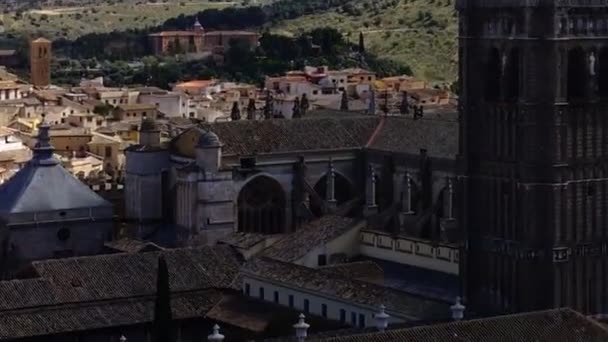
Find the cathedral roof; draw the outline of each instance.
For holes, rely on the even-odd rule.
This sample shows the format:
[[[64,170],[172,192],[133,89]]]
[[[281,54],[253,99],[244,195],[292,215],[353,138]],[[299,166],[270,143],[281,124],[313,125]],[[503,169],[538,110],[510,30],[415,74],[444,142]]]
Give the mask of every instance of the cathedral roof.
[[[77,179],[61,166],[53,155],[53,148],[50,144],[49,127],[44,121],[39,127],[38,141],[34,147],[33,158],[11,178],[0,186],[0,214],[39,212],[111,206],[111,204],[98,195],[87,186]]]
[[[307,117],[295,120],[267,120],[257,121],[243,120],[226,122],[206,123],[199,127],[187,130],[171,142],[171,153],[185,157],[194,158],[196,145],[201,135],[208,131],[213,131],[222,143],[222,152],[224,156],[238,156],[313,151],[324,151],[367,148],[371,150],[418,155],[421,149],[426,149],[429,156],[436,158],[454,159],[458,152],[458,121],[447,117],[439,117],[430,112],[419,120],[414,120],[410,117],[385,117],[362,115],[337,115],[318,117]]]

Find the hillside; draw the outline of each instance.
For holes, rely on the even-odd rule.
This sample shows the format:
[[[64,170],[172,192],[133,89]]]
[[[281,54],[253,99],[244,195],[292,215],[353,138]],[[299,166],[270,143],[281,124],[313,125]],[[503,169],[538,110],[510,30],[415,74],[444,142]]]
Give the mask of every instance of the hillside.
[[[271,28],[275,33],[295,34],[322,26],[330,26],[336,28],[353,42],[358,42],[359,32],[363,32],[366,49],[379,56],[392,59],[409,65],[417,77],[435,81],[452,81],[456,79],[457,69],[457,21],[455,15],[453,0],[354,0],[347,5],[327,12],[303,16],[295,19],[282,21]]]
[[[50,38],[61,38],[74,39],[84,34],[117,31],[122,31],[160,25],[166,20],[183,14],[188,15],[212,8],[221,8],[241,5],[242,1],[179,0],[160,0],[156,1],[128,0],[80,0],[61,2],[63,6],[55,6],[58,0],[50,3],[42,2],[45,6],[36,5],[36,9],[20,10],[0,14],[0,32],[4,31],[16,35],[34,35],[41,34]],[[68,6],[76,3],[82,3],[77,6]]]

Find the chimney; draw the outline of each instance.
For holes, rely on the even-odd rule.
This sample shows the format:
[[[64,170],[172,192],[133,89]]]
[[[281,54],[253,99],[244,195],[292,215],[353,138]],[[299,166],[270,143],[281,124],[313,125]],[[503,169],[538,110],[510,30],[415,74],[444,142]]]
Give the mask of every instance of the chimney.
[[[464,312],[466,308],[465,306],[461,304],[461,297],[457,297],[456,299],[456,303],[450,307],[452,314],[452,319],[456,321],[461,321],[464,317]]]
[[[305,316],[302,312],[299,316],[299,321],[298,323],[293,325],[296,331],[296,340],[299,342],[304,342],[307,336],[307,332],[310,326],[310,325],[305,322]]]
[[[219,342],[223,341],[225,337],[219,332],[220,328],[216,323],[213,328],[213,333],[210,335],[208,335],[208,341],[211,342]]]
[[[376,327],[380,332],[384,332],[388,326],[388,319],[391,317],[385,312],[385,308],[386,309],[384,305],[380,305],[380,312],[376,314],[375,313],[374,320],[375,318]]]

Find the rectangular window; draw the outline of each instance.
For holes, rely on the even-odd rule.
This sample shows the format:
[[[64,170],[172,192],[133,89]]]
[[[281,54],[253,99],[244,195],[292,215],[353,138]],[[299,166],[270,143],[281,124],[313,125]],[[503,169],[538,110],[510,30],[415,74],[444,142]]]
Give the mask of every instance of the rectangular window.
[[[260,287],[259,290],[259,298],[263,300],[265,296],[264,295],[264,287]]]
[[[344,309],[340,309],[340,322],[343,324],[347,323],[346,322],[346,311]]]
[[[310,310],[310,304],[308,299],[304,299],[304,313],[308,314]]]
[[[105,157],[110,158],[108,157],[112,157],[112,147],[110,146],[106,146],[105,149]]]
[[[250,296],[250,284],[246,283],[245,286],[245,294],[248,296]]]
[[[274,302],[278,304],[279,302],[279,293],[278,291],[274,291]]]
[[[351,312],[351,324],[352,326],[356,326],[357,324],[357,314],[355,312]]]
[[[326,304],[322,304],[321,307],[321,311],[322,317],[327,318],[327,306]]]
[[[294,307],[294,299],[293,295],[289,295],[289,307],[292,308]]]
[[[365,315],[363,314],[359,314],[359,328],[364,328],[365,326]]]
[[[326,255],[324,254],[320,254],[322,255],[318,255],[318,266],[325,266],[327,264]]]

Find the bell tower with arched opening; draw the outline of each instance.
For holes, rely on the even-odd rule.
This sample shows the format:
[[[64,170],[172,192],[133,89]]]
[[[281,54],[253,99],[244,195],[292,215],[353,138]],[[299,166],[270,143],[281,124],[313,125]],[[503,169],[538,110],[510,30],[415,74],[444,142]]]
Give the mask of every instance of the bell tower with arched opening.
[[[493,310],[512,312],[568,306],[586,313],[608,313],[608,40],[608,0],[458,0],[459,24],[461,156],[462,170],[460,217],[467,241],[462,261],[462,272],[467,301],[477,310]]]

